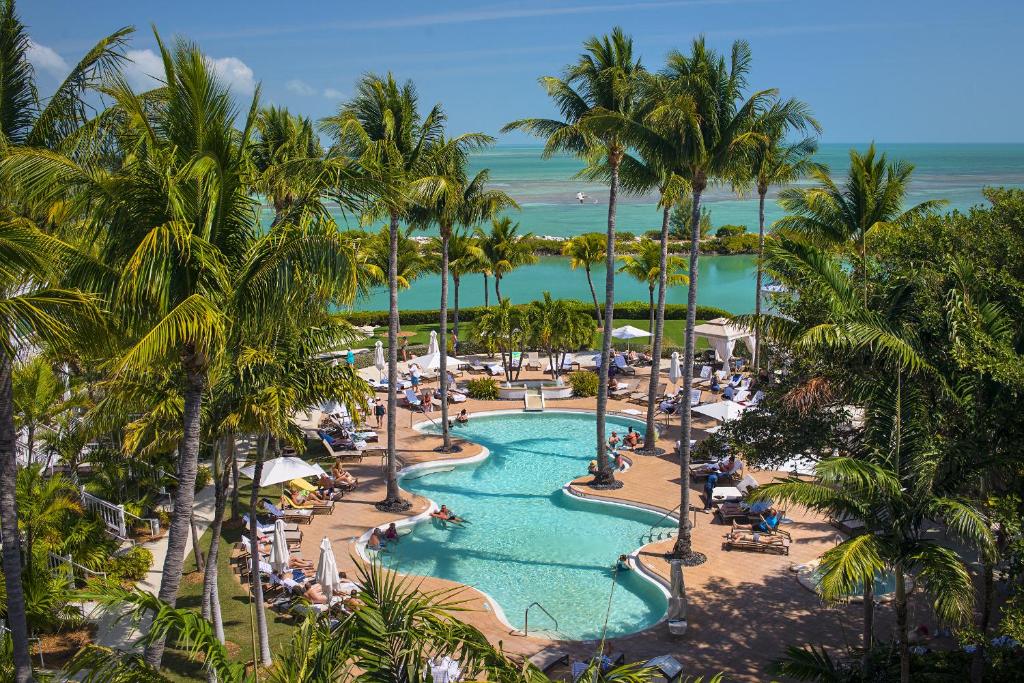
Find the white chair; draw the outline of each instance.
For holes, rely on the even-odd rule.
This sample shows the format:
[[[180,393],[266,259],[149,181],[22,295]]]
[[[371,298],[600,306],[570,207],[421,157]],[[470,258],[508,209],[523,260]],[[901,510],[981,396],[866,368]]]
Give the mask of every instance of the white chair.
[[[416,393],[414,389],[410,388],[405,390],[404,396],[406,403],[409,407],[418,407],[422,406],[422,401]]]
[[[702,384],[706,384],[710,381],[712,374],[712,367],[709,365],[703,365],[700,370],[697,381]]]
[[[735,394],[733,398],[733,402],[741,403],[745,402],[750,395],[749,391],[745,389],[739,389]]]
[[[495,363],[486,366],[486,370],[490,376],[497,376],[505,373],[504,365]]]
[[[572,371],[574,365],[578,370],[580,366],[579,361],[576,361],[573,353],[566,353],[563,357],[560,369],[560,371],[565,372]]]
[[[759,390],[754,393],[752,398],[747,403],[748,408],[749,407],[757,406],[764,397],[764,392]]]
[[[700,405],[701,399],[702,391],[698,389],[691,389],[691,408]]]
[[[632,367],[627,364],[625,358],[620,354],[615,354],[614,358],[614,362],[617,369],[624,373],[631,374],[636,374],[636,370]]]

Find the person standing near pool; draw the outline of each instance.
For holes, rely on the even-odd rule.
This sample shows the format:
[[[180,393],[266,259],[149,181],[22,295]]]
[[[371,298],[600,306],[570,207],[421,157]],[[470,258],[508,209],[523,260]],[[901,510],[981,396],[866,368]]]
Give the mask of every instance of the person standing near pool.
[[[379,430],[382,426],[383,418],[386,414],[386,410],[380,398],[376,398],[374,405],[374,413],[376,420],[376,425]]]

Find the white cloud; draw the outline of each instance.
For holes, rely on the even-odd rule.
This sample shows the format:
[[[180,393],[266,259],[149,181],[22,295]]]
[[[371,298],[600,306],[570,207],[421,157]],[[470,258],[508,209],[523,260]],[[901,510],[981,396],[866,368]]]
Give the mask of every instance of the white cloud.
[[[161,85],[164,73],[163,59],[151,49],[129,50],[125,55],[132,61],[124,66],[125,77],[134,88],[141,90],[150,89]],[[221,80],[237,93],[246,94],[252,93],[255,88],[255,80],[253,70],[241,60],[235,57],[211,58],[207,57],[208,64]]]
[[[66,61],[55,51],[51,48],[30,40],[28,45],[27,54],[28,59],[35,69],[47,72],[58,78],[62,78],[70,71],[70,67]]]
[[[324,89],[323,96],[328,99],[335,100],[339,100],[344,99],[345,95],[342,91],[329,87]]]
[[[291,79],[285,83],[286,90],[302,96],[310,96],[316,94],[316,89],[308,83],[298,79]]]

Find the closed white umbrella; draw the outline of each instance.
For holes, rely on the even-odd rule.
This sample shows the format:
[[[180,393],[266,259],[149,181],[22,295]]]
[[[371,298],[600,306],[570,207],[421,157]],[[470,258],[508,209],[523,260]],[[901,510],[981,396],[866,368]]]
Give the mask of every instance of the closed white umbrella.
[[[295,457],[279,457],[263,463],[263,469],[261,475],[260,488],[300,478],[324,475],[324,471],[319,465],[307,463],[299,458]],[[241,473],[248,478],[254,478],[255,464],[240,469]]]
[[[335,556],[333,552],[332,546],[328,538],[324,537],[321,542],[320,547],[320,553],[315,576],[316,580],[320,585],[325,595],[331,596],[340,584],[340,580]]]
[[[669,603],[667,613],[667,620],[669,632],[674,635],[683,635],[687,629],[687,601],[685,595],[685,587],[681,560],[671,560],[670,565],[670,581],[671,585]]]
[[[283,520],[277,520],[274,526],[270,562],[272,569],[278,572],[283,572],[288,566],[290,558],[287,542],[285,537],[284,524]]]
[[[681,372],[679,358],[679,353],[676,351],[672,351],[668,375],[670,382],[677,384],[681,377]]]
[[[380,374],[380,378],[382,379],[385,362],[383,350],[383,345],[381,340],[376,340],[375,347],[374,364]]]
[[[436,330],[431,330],[430,335],[427,352],[427,355],[435,354],[439,352],[438,341],[438,334]]]

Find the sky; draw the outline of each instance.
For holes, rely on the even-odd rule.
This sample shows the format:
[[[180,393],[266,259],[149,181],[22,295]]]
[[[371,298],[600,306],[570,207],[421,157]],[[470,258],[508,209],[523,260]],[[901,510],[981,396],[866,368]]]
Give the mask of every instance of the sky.
[[[363,73],[392,71],[398,79],[413,79],[425,109],[439,101],[447,112],[450,132],[480,131],[495,135],[508,120],[557,114],[538,82],[540,76],[555,75],[579,54],[583,40],[618,25],[631,35],[647,69],[660,69],[670,49],[685,51],[693,38],[702,33],[714,47],[727,51],[733,40],[747,39],[753,52],[752,88],[771,88],[808,102],[824,127],[822,142],[1023,142],[1024,89],[1016,87],[1024,62],[1018,34],[1024,23],[1024,3],[996,0],[975,1],[863,0],[848,2],[785,0],[545,0],[505,3],[395,0],[388,2],[217,0],[196,1],[22,0],[18,7],[32,39],[31,56],[43,95],[52,90],[69,69],[98,39],[125,25],[137,28],[129,44],[129,78],[136,87],[145,87],[159,71],[153,25],[165,39],[178,36],[197,42],[245,105],[259,83],[262,101],[318,118],[335,113]],[[527,143],[531,139],[515,134],[499,138],[506,143]]]

